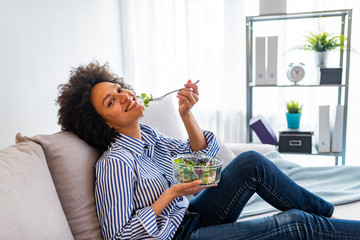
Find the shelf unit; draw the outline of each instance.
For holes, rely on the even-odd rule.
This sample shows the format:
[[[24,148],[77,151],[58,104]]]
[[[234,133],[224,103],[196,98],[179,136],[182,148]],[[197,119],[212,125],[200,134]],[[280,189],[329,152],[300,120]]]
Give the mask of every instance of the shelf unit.
[[[342,153],[318,153],[314,146],[311,155],[318,155],[335,157],[335,165],[338,165],[338,158],[342,157],[342,165],[345,165],[346,141],[348,101],[349,81],[350,50],[351,48],[351,33],[352,9],[343,9],[343,10],[309,12],[270,15],[254,16],[246,17],[246,59],[247,63],[246,76],[246,101],[247,105],[246,120],[246,138],[247,142],[253,142],[253,133],[248,123],[253,116],[253,97],[255,89],[264,88],[276,88],[283,89],[296,88],[300,89],[307,88],[311,89],[318,88],[324,89],[324,91],[329,88],[337,88],[337,104],[344,105],[343,134]],[[259,86],[255,85],[254,72],[254,29],[256,24],[261,22],[276,23],[291,20],[296,20],[313,19],[314,22],[319,21],[320,18],[325,21],[326,19],[331,18],[340,19],[340,32],[346,36],[346,51],[339,51],[339,67],[343,67],[342,84],[340,85],[319,85],[318,83],[294,84],[289,81],[286,83],[280,83],[279,80],[277,85],[263,85]],[[286,74],[281,74],[278,69],[278,80],[282,77],[286,78]],[[291,154],[305,154],[303,153],[288,153]]]

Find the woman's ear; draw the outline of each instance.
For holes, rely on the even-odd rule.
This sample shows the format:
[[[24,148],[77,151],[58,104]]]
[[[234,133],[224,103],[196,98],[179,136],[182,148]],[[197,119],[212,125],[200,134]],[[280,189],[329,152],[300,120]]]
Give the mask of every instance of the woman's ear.
[[[105,122],[105,123],[110,129],[114,129],[113,128],[109,123]]]

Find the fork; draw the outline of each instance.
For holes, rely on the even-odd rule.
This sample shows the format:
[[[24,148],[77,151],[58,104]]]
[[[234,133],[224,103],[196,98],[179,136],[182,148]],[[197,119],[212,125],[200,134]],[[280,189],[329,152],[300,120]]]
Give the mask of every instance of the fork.
[[[185,88],[179,88],[181,89],[177,89],[167,93],[159,97],[155,98],[150,98],[149,101],[160,101],[165,97],[170,94],[177,92]],[[198,80],[193,83],[196,84],[201,80]],[[142,97],[139,98],[143,99]]]

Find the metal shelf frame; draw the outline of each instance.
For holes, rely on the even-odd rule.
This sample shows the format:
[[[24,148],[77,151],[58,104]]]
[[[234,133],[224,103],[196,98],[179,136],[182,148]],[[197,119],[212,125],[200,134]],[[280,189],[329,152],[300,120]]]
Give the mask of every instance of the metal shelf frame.
[[[246,17],[246,60],[247,64],[246,69],[246,102],[247,106],[246,115],[246,141],[251,142],[253,141],[251,129],[248,123],[253,116],[253,89],[260,87],[278,87],[283,88],[306,87],[332,87],[338,88],[338,104],[341,104],[343,98],[344,102],[343,137],[342,153],[314,153],[310,155],[316,155],[335,156],[335,165],[338,165],[338,158],[342,157],[342,165],[345,165],[346,142],[347,122],[348,103],[349,81],[350,54],[351,46],[352,9],[343,9],[341,10],[308,12],[282,14],[255,16],[250,16]],[[346,64],[343,66],[344,52],[340,52],[339,66],[343,68],[344,73],[345,83],[341,85],[304,85],[296,84],[290,85],[261,86],[255,86],[253,79],[253,60],[254,56],[253,35],[253,23],[264,21],[284,21],[294,19],[320,18],[338,17],[341,16],[341,33],[346,36]],[[344,96],[342,96],[342,90],[344,90]]]

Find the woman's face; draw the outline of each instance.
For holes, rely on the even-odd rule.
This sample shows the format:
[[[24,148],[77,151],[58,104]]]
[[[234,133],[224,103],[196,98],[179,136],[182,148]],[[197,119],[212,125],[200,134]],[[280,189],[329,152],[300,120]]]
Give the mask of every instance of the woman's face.
[[[143,105],[138,102],[136,97],[132,91],[126,89],[122,89],[120,85],[108,82],[102,82],[97,84],[92,88],[91,93],[91,101],[99,115],[105,120],[106,124],[113,128],[120,133],[124,133],[128,130],[138,125],[139,118],[143,113],[145,109]]]

